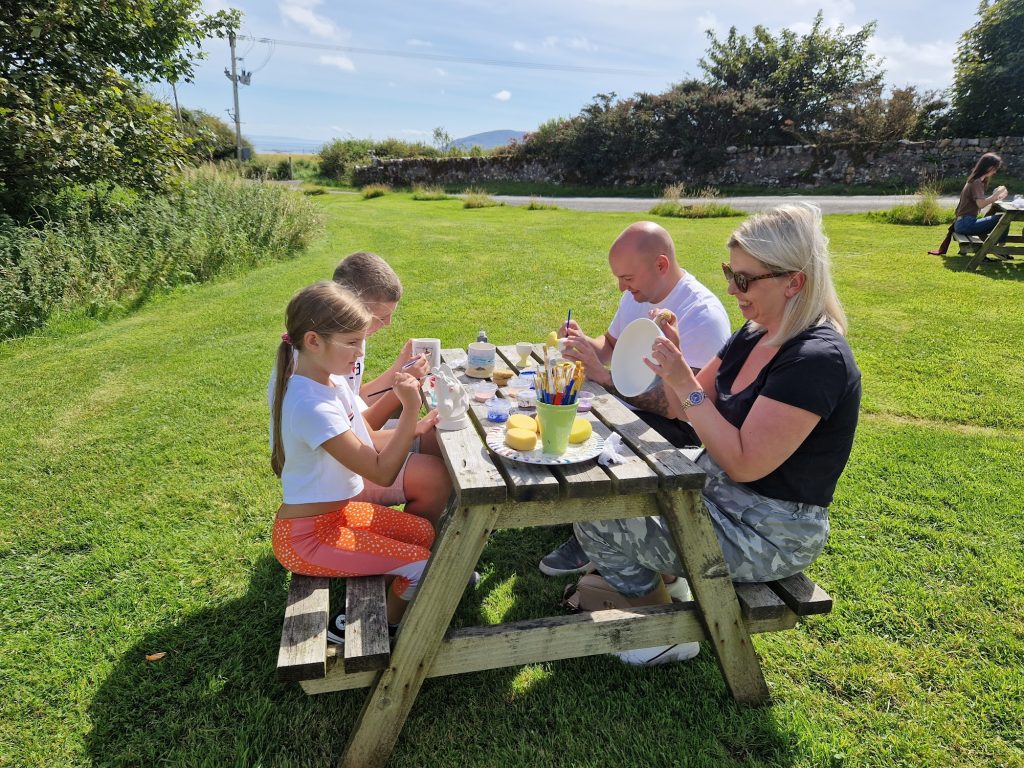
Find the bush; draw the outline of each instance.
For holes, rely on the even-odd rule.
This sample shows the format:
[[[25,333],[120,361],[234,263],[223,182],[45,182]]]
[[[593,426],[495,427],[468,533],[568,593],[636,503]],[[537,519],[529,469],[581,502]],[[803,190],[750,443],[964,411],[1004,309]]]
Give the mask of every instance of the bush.
[[[703,218],[717,218],[722,217],[745,216],[746,213],[723,203],[701,203],[689,205],[684,205],[678,202],[664,201],[655,205],[649,210],[649,214],[670,217],[699,219]]]
[[[952,223],[955,214],[953,209],[941,207],[938,202],[940,191],[938,185],[924,185],[917,191],[918,198],[914,203],[907,205],[897,205],[887,211],[869,213],[869,217],[875,220],[893,224],[927,226]]]
[[[467,209],[492,207],[503,205],[503,204],[491,197],[485,190],[477,188],[471,187],[465,190],[463,194],[463,207]]]
[[[362,187],[361,192],[362,199],[371,199],[383,196],[391,192],[392,191],[389,186],[382,184],[372,184]]]
[[[414,185],[412,192],[412,199],[419,201],[432,201],[449,199],[449,197],[441,187],[437,186],[426,186]]]
[[[319,155],[320,174],[327,179],[338,182],[350,182],[352,170],[358,165],[367,165],[374,159],[389,159],[419,157],[436,157],[440,154],[437,149],[421,142],[407,142],[391,137],[378,142],[362,139],[334,140],[321,148]]]
[[[525,207],[526,210],[559,210],[557,205],[545,203],[536,198],[531,198],[530,202]]]
[[[127,303],[140,304],[151,294],[180,284],[204,282],[218,275],[242,272],[272,259],[286,258],[303,249],[316,229],[315,210],[303,198],[281,187],[243,181],[233,174],[208,167],[188,173],[166,194],[115,195],[105,201],[88,189],[65,194],[61,220],[52,218],[33,227],[16,225],[8,218],[0,219],[0,339],[38,329],[55,312],[84,309],[92,314]]]

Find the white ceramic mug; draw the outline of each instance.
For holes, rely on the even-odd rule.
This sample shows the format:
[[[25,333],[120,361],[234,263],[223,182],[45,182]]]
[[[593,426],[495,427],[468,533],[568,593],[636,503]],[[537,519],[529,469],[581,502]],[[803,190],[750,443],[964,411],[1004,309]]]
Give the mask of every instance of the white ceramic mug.
[[[425,355],[428,361],[429,368],[432,370],[441,364],[441,343],[439,339],[435,338],[414,338],[412,341],[412,353],[414,357],[421,355]]]

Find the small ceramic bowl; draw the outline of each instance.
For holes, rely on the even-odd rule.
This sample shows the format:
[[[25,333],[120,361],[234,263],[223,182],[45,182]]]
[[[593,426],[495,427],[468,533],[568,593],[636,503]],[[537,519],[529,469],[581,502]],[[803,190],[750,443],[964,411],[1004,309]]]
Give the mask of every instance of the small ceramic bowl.
[[[579,412],[585,412],[591,410],[594,399],[594,393],[587,391],[581,391],[578,396],[577,400]]]
[[[485,402],[492,398],[496,393],[497,389],[497,385],[488,381],[482,381],[473,385],[472,389],[474,398],[478,401]]]
[[[509,380],[507,384],[510,396],[515,397],[521,392],[532,388],[534,383],[533,381],[534,377],[530,376],[514,376]]]
[[[518,408],[528,410],[536,408],[537,401],[535,389],[526,389],[519,392],[516,398]]]
[[[498,423],[502,423],[507,421],[512,407],[512,401],[508,399],[495,397],[490,399],[486,403],[488,420]]]

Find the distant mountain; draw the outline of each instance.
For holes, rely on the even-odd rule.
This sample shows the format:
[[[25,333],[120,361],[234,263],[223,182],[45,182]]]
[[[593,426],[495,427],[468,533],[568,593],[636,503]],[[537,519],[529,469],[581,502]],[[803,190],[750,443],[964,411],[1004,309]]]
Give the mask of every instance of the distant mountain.
[[[279,136],[266,136],[245,134],[252,143],[256,153],[278,153],[315,154],[327,142],[322,140],[306,139],[302,138]]]
[[[478,145],[483,149],[491,149],[505,145],[524,136],[526,132],[511,130],[493,130],[453,140],[451,146],[466,150],[470,150],[474,146]]]

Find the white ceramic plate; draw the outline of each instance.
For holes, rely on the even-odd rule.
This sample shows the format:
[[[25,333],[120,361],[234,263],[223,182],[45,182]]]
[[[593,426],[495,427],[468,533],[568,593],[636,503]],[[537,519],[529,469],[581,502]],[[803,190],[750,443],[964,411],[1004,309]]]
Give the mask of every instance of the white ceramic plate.
[[[656,375],[643,361],[643,357],[650,357],[653,343],[662,334],[655,322],[646,318],[640,318],[628,324],[614,345],[611,363],[611,372],[614,385],[617,391],[627,397],[639,395],[648,389],[655,381]]]
[[[578,444],[570,444],[564,454],[560,455],[544,454],[538,438],[538,448],[528,452],[515,450],[504,443],[506,427],[498,427],[486,431],[486,443],[493,452],[503,457],[524,463],[553,466],[580,463],[597,457],[604,448],[604,440],[595,431],[585,442]]]

